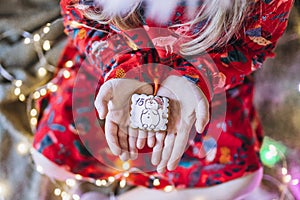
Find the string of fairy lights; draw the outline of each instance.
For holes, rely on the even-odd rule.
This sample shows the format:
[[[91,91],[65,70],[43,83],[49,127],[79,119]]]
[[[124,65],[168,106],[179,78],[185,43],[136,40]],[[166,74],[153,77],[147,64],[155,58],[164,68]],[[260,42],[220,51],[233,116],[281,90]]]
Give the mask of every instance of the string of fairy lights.
[[[271,178],[265,175],[265,179],[276,185],[281,193],[280,200],[284,199],[286,195],[291,195],[288,189],[291,186],[299,186],[299,177],[293,177],[289,170],[286,158],[287,147],[267,137],[266,136],[261,152],[261,156],[263,164],[268,167],[278,167],[279,165],[279,161],[282,161],[282,167],[279,167],[280,173],[281,179]],[[83,181],[87,181],[99,187],[107,187],[116,181],[118,181],[120,188],[124,188],[127,184],[126,178],[130,177],[130,173],[140,173],[147,174],[136,168],[131,168],[129,162],[124,162],[122,165],[124,171],[114,176],[111,176],[106,179],[93,179],[84,177],[75,173],[73,178],[66,180],[63,184],[56,181],[53,182],[56,187],[53,191],[53,195],[59,197],[63,200],[80,200],[80,195],[72,192],[74,188]],[[35,101],[49,93],[56,92],[58,88],[56,84],[50,81],[45,85],[40,87],[31,93],[26,95],[23,91],[22,88],[24,84],[23,80],[16,79],[0,64],[0,74],[4,78],[12,83],[13,93],[20,102],[27,102],[27,109],[29,117],[29,122],[34,133],[38,120],[38,110],[33,106]],[[20,35],[24,38],[24,44],[28,45],[32,44],[39,58],[40,66],[37,70],[37,75],[40,77],[44,77],[49,73],[54,73],[55,67],[49,64],[44,53],[52,49],[52,41],[43,38],[51,31],[51,27],[56,23],[62,22],[60,18],[53,22],[45,24],[41,29],[35,33],[30,33],[22,30]],[[21,156],[30,156],[30,152],[34,150],[31,147],[31,141],[27,140],[22,140],[15,147],[17,153]],[[0,200],[9,199],[10,194],[9,181],[0,179]],[[70,78],[71,74],[70,70],[74,64],[71,60],[66,62],[58,74],[66,79]],[[154,186],[160,186],[160,179],[149,175],[149,177],[153,182]],[[172,183],[164,188],[164,192],[170,192],[176,190],[176,189]],[[35,170],[41,174],[46,174],[42,166],[36,165]],[[72,26],[83,26],[87,27],[87,25],[74,22]],[[0,37],[0,40],[4,39],[7,33],[3,33]],[[95,29],[94,27],[90,27],[88,28]],[[299,92],[300,90],[300,83],[299,85]]]

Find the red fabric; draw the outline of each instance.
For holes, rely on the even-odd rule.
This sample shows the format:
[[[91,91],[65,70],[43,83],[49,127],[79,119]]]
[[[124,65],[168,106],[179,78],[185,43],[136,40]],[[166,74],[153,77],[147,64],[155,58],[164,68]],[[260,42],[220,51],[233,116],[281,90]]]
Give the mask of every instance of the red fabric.
[[[87,20],[75,6],[76,1],[62,0],[61,3],[66,33],[69,35],[69,40],[58,66],[59,71],[51,83],[58,85],[58,90],[39,100],[38,106],[40,111],[39,122],[33,145],[41,153],[50,160],[75,174],[97,179],[102,179],[119,173],[122,169],[122,162],[117,158],[106,153],[107,146],[103,136],[103,125],[97,121],[97,114],[94,108],[93,101],[103,82],[113,78],[132,78],[153,83],[156,77],[161,83],[167,75],[174,74],[184,77],[198,85],[211,102],[211,110],[213,116],[203,135],[196,134],[195,130],[191,131],[190,145],[183,156],[179,165],[174,171],[168,171],[161,176],[152,171],[147,171],[147,174],[139,173],[129,175],[128,180],[133,184],[162,189],[165,185],[173,184],[177,187],[204,187],[218,184],[241,177],[256,170],[261,166],[259,158],[259,151],[263,136],[260,123],[253,104],[253,80],[250,74],[262,65],[266,58],[273,55],[272,51],[286,27],[288,15],[292,6],[293,0],[254,1],[252,6],[253,10],[249,15],[239,36],[224,48],[220,49],[213,49],[201,56],[186,58],[178,53],[178,45],[174,44],[174,49],[156,44],[154,40],[160,37],[167,39],[177,39],[170,30],[157,31],[158,26],[155,22],[145,19],[145,26],[135,30],[122,31],[115,27],[108,25],[103,25],[91,20]],[[169,25],[184,23],[184,7],[178,7]],[[216,155],[213,160],[199,157],[199,151],[216,150]],[[149,161],[146,157],[137,161],[129,162],[133,166],[146,167]],[[160,178],[160,186],[154,186],[152,182],[152,175]],[[72,68],[66,68],[65,63],[70,60],[75,64]],[[63,70],[68,70],[72,76],[64,77]],[[152,151],[144,148],[143,152]],[[225,105],[226,113],[222,111]]]

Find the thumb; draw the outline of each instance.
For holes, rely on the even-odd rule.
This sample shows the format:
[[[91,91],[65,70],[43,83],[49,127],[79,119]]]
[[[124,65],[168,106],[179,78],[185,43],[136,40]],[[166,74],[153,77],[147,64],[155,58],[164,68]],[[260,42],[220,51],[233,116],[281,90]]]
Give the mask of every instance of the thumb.
[[[147,94],[148,95],[153,94],[153,88],[150,84],[146,83],[141,83],[137,89],[136,89],[135,93]]]
[[[108,112],[108,103],[112,98],[112,87],[111,82],[108,81],[101,86],[99,91],[94,102],[94,105],[98,112],[100,120],[101,119],[105,119]]]
[[[196,120],[195,127],[198,133],[202,133],[203,132],[206,125],[208,124],[209,120],[209,105],[207,100],[204,96],[197,105],[195,111],[196,116]]]

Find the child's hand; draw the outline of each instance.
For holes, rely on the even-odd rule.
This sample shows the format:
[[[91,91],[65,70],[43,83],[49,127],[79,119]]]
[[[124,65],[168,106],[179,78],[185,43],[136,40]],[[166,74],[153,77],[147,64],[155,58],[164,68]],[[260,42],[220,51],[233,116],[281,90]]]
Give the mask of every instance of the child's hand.
[[[109,147],[113,154],[119,156],[122,160],[135,159],[137,155],[137,151],[136,146],[140,147],[144,145],[148,136],[148,143],[155,143],[154,139],[153,134],[148,134],[144,131],[133,129],[129,127],[131,98],[134,93],[153,94],[153,89],[151,85],[146,83],[143,83],[139,81],[130,79],[113,79],[104,83],[101,87],[96,97],[95,102],[95,106],[98,112],[100,119],[105,119],[105,136]]]
[[[195,121],[196,132],[202,133],[209,120],[209,105],[207,99],[199,88],[195,85],[184,78],[175,76],[169,76],[162,84],[158,92],[157,96],[164,96],[170,98],[170,111],[168,129],[167,133],[156,133],[156,142],[153,151],[151,162],[155,165],[157,165],[157,171],[161,173],[165,171],[166,167],[169,170],[174,170],[177,166],[181,158],[187,147],[190,131]]]

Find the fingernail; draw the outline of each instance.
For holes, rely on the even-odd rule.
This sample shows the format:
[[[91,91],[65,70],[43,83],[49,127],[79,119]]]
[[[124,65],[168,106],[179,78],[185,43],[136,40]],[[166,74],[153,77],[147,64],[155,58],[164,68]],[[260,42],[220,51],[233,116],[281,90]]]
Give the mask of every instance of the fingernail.
[[[138,155],[138,153],[133,151],[131,151],[130,154],[130,159],[133,160],[137,159]]]
[[[120,156],[119,156],[122,161],[127,161],[129,158],[128,152],[122,152]]]
[[[157,171],[159,174],[163,174],[165,171],[165,167],[159,167],[158,166]]]

